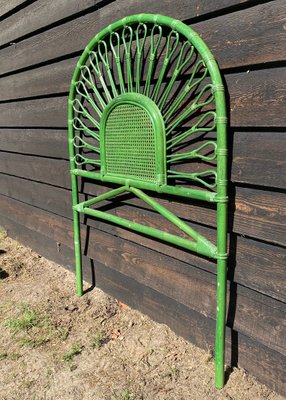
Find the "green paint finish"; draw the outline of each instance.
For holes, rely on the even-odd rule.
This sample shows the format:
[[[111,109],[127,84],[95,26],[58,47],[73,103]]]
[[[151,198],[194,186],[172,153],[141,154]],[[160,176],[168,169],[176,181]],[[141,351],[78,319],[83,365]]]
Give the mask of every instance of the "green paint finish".
[[[194,31],[182,22],[162,15],[140,14],[126,17],[110,25],[97,34],[86,47],[76,66],[71,83],[68,108],[69,146],[74,223],[77,293],[83,295],[79,213],[90,215],[197,253],[217,260],[216,370],[215,383],[217,388],[224,387],[224,361],[226,293],[227,251],[227,151],[226,113],[224,89],[218,66],[208,47]],[[215,203],[217,207],[217,243],[213,244],[149,195],[143,190]],[[102,201],[126,192],[131,193],[180,229],[182,236],[172,234],[92,208]],[[79,203],[77,177],[116,184],[118,188],[90,200]],[[186,163],[192,166],[195,161],[206,168],[183,170]],[[187,148],[186,143],[196,143],[193,147]]]
[[[133,185],[136,185],[136,180],[151,182],[157,185],[161,185],[166,184],[166,155],[165,132],[163,118],[156,104],[150,99],[144,95],[135,93],[129,93],[120,95],[110,102],[104,111],[101,119],[100,128],[100,140],[101,172],[104,177],[115,176],[133,180]]]

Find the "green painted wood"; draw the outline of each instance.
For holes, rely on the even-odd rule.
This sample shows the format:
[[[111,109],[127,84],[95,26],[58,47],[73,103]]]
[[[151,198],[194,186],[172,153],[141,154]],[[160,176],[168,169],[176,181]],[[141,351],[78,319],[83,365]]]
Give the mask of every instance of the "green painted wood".
[[[125,17],[103,29],[88,43],[76,65],[71,84],[68,103],[68,129],[73,211],[77,295],[83,295],[83,286],[81,252],[80,213],[93,216],[140,233],[195,252],[217,260],[215,386],[222,389],[225,381],[224,369],[227,257],[227,172],[226,109],[223,83],[216,61],[207,46],[195,32],[179,20],[157,14],[138,14]],[[145,193],[142,189],[217,203],[217,239],[215,244],[189,226]],[[89,207],[105,198],[117,194],[119,189],[131,192],[187,234],[186,238],[140,223]],[[86,202],[79,203],[78,175],[100,181],[116,183],[123,187]],[[178,149],[192,135],[216,131],[216,141],[208,141],[191,151]],[[206,166],[204,170],[198,172],[178,171],[174,166],[183,159],[191,161],[196,160],[208,162],[216,159],[217,167]],[[192,68],[191,75],[181,90],[174,95],[172,91],[177,78],[190,64]],[[165,51],[161,56],[164,61],[158,76],[155,75],[157,51],[164,35]],[[181,129],[192,114],[200,112],[200,118],[186,131]],[[164,86],[166,71],[174,63],[174,74]],[[186,181],[190,184],[198,184],[202,189],[186,188],[180,181]],[[132,55],[132,43],[136,45],[136,62]],[[213,190],[208,197],[203,189]],[[116,86],[115,77],[118,73],[119,87]],[[113,54],[115,66],[111,62],[110,53]],[[143,55],[150,53],[149,57],[143,60]],[[155,80],[155,85],[151,88],[151,82]],[[122,48],[124,55],[122,62],[121,56]]]

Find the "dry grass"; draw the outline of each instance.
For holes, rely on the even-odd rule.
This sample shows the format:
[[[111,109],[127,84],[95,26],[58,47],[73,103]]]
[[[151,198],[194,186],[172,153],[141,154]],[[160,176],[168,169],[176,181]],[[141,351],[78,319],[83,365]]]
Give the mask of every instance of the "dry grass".
[[[213,386],[213,361],[211,352],[206,352],[193,346],[174,334],[168,327],[156,323],[140,313],[124,306],[97,289],[79,299],[74,295],[74,275],[53,263],[48,261],[6,236],[5,231],[0,231],[0,266],[2,270],[0,278],[0,372],[2,379],[0,399],[5,400],[177,400],[282,400],[282,398],[238,369],[234,370],[225,388],[217,392]]]

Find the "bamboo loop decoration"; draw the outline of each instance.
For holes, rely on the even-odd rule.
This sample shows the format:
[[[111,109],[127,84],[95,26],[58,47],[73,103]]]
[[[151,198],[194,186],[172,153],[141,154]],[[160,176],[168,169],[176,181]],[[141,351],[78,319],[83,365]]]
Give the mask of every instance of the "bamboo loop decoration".
[[[193,30],[183,23],[166,16],[147,14],[141,14],[126,17],[110,25],[97,34],[86,47],[76,66],[71,83],[68,108],[69,146],[73,209],[75,248],[77,294],[83,295],[81,243],[79,213],[103,220],[213,259],[217,261],[217,297],[215,370],[215,386],[222,389],[224,382],[225,318],[226,306],[227,238],[227,160],[226,113],[224,87],[216,61],[205,43]],[[217,240],[215,245],[151,196],[152,192],[217,204]],[[136,197],[179,229],[183,235],[171,233],[111,214],[96,207],[105,200],[116,206],[115,199],[126,192]],[[86,178],[114,184],[116,188],[83,202],[79,202],[78,178]]]

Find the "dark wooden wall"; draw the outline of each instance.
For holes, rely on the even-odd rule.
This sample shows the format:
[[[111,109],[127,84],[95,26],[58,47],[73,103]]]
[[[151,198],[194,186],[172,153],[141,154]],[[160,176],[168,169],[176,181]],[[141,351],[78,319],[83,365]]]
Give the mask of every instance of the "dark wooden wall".
[[[285,94],[286,70],[285,66],[286,38],[285,0],[268,1],[246,0],[143,0],[67,0],[45,1],[2,0],[0,10],[0,222],[12,236],[49,258],[69,268],[74,268],[70,183],[67,148],[67,97],[71,75],[77,59],[86,44],[102,28],[113,21],[126,15],[141,12],[161,12],[184,21],[195,29],[208,44],[219,62],[227,87],[230,118],[229,141],[231,150],[230,171],[231,184],[230,189],[231,205],[229,215],[230,248],[229,275],[229,303],[227,323],[227,361],[234,366],[239,364],[262,382],[286,395],[285,378],[286,345],[285,315],[286,311],[285,272],[286,175],[285,160],[286,129]],[[215,264],[184,251],[116,227],[89,219],[87,224],[83,219],[83,230],[85,277],[112,295],[148,314],[156,320],[166,323],[179,334],[202,347],[213,347],[215,323]],[[190,221],[208,236],[214,239],[215,209],[181,203],[175,205],[178,215]],[[128,215],[152,225],[161,223],[151,210],[141,208],[138,202],[125,200],[117,211],[118,215]],[[84,193],[96,194],[98,189],[87,181],[82,188]]]

